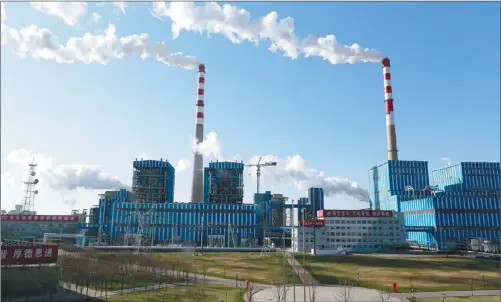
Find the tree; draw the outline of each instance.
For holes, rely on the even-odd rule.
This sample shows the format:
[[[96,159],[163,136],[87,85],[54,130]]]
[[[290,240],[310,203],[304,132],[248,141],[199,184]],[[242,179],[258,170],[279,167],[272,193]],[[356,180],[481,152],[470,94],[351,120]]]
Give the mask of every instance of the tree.
[[[272,291],[275,296],[277,300],[275,301],[280,302],[284,302],[283,299],[283,288],[281,287],[285,286],[278,282],[273,282],[272,285]]]
[[[343,302],[351,302],[352,298],[352,286],[345,281],[340,282],[340,286],[341,285],[334,293],[334,297],[336,301]]]
[[[309,280],[309,296],[310,302],[315,302],[316,300],[317,288],[317,284],[315,280]]]

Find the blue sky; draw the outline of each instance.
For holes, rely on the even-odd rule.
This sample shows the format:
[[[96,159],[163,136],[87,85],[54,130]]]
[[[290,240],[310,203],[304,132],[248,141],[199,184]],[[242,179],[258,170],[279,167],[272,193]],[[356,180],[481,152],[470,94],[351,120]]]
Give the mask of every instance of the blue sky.
[[[150,3],[128,3],[125,15],[110,3],[99,5],[90,3],[76,25],[71,27],[56,16],[43,13],[27,3],[5,3],[7,27],[20,29],[31,24],[48,29],[64,43],[71,37],[102,33],[110,23],[116,26],[116,36],[148,33],[152,42],[165,42],[171,51],[195,56],[207,65],[205,121],[205,133],[215,130],[226,157],[238,156],[247,163],[255,155],[273,155],[285,160],[289,156],[300,155],[310,168],[323,171],[325,175],[349,179],[367,188],[367,169],[386,161],[386,137],[382,72],[380,63],[332,64],[318,57],[299,57],[294,60],[279,53],[269,52],[269,42],[235,44],[221,35],[182,31],[177,39],[172,38],[170,18],[160,20],[152,16]],[[230,3],[260,18],[275,10],[282,17],[294,17],[296,36],[335,34],[339,43],[374,49],[391,58],[396,126],[400,160],[428,160],[430,170],[444,166],[441,158],[447,157],[454,161],[499,161],[499,103],[500,61],[499,3]],[[23,196],[21,183],[27,172],[22,159],[6,159],[8,155],[21,149],[32,150],[52,159],[51,168],[61,165],[99,165],[101,170],[130,185],[132,176],[132,159],[143,154],[156,158],[166,158],[174,163],[181,159],[192,160],[196,94],[196,71],[170,67],[155,61],[129,56],[121,60],[112,60],[106,65],[95,63],[60,64],[54,61],[19,57],[9,42],[1,48],[2,154],[2,208],[11,208]],[[64,213],[70,210],[63,200],[76,199],[75,207],[86,208],[97,202],[97,190],[54,189],[43,183],[35,207],[41,213]],[[296,199],[307,193],[292,184],[292,178],[265,178],[261,187]],[[176,174],[176,201],[189,200],[192,167]],[[328,208],[359,208],[367,205],[343,194],[326,198]],[[255,189],[255,179],[245,173],[245,201],[250,203]],[[90,21],[94,11],[102,17],[96,25]]]

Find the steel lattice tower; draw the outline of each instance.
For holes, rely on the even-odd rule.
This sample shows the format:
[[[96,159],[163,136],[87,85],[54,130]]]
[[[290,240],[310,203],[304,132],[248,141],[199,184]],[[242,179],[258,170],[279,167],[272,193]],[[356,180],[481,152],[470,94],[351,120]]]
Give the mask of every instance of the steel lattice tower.
[[[34,206],[35,196],[40,192],[36,189],[36,185],[37,185],[39,181],[36,177],[35,179],[36,173],[36,169],[37,165],[33,158],[32,163],[29,164],[29,173],[28,180],[24,182],[25,186],[25,193],[22,202],[23,207],[22,210],[24,212],[29,212],[34,210]]]

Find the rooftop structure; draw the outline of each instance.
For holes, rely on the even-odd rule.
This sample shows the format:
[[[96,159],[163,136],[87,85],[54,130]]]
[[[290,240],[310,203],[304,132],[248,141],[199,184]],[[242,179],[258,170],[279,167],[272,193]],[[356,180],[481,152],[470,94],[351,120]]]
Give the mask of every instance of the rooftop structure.
[[[132,191],[135,201],[141,203],[172,203],[174,199],[175,171],[174,167],[166,160],[135,160],[133,163],[133,182]]]
[[[205,168],[204,175],[204,203],[215,204],[239,204],[243,202],[243,176],[244,164],[236,162],[211,162],[208,167]]]

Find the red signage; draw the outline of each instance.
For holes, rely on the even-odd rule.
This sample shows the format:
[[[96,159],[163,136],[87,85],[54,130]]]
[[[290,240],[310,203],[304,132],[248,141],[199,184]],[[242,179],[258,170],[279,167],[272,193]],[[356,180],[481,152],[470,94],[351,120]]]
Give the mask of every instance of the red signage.
[[[325,225],[325,221],[323,220],[316,220],[316,221],[313,219],[306,219],[304,220],[300,220],[300,226],[303,226],[307,228],[320,227],[324,227]]]
[[[49,263],[53,263],[57,262],[58,254],[58,247],[56,246],[41,245],[33,246],[6,246],[2,245],[1,248],[2,257],[1,260],[1,265],[29,264]]]
[[[37,222],[63,222],[61,223],[68,222],[78,222],[78,215],[35,215],[15,214],[1,214],[1,221],[14,221]]]
[[[347,217],[351,218],[360,217],[372,218],[379,217],[393,217],[393,211],[377,210],[318,210],[317,213],[317,217]]]

